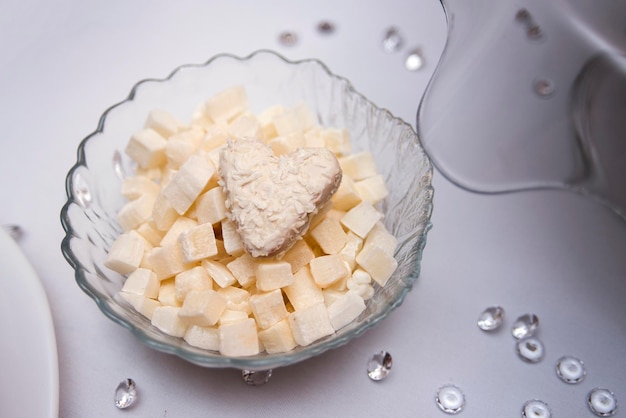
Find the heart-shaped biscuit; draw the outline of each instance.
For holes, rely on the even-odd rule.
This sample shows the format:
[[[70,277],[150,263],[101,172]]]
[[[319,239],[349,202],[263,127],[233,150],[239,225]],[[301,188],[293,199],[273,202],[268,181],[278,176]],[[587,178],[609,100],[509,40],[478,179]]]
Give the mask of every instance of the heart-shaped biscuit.
[[[271,147],[256,139],[240,138],[236,140],[229,140],[226,147],[221,151],[219,166],[220,183],[225,193],[229,218],[235,222],[245,248],[253,257],[261,257],[278,255],[286,251],[307,231],[310,219],[322,205],[326,203],[338,188],[342,177],[342,172],[334,153],[324,148],[301,148],[287,155],[275,156]]]

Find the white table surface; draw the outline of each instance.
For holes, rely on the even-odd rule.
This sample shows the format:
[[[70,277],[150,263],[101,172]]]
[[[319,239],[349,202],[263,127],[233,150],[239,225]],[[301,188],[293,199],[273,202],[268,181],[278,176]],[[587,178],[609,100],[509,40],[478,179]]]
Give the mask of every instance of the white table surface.
[[[448,382],[459,386],[467,397],[463,417],[518,417],[526,400],[536,398],[547,401],[557,417],[590,417],[584,398],[596,386],[610,388],[622,404],[617,416],[625,416],[626,405],[626,257],[626,223],[592,201],[567,192],[533,192],[496,196],[477,195],[461,190],[435,173],[435,206],[420,278],[404,303],[380,325],[348,345],[299,364],[275,371],[270,383],[260,387],[246,386],[235,369],[203,369],[176,357],[151,350],[123,328],[108,320],[75,283],[72,270],[59,251],[64,234],[58,215],[65,200],[64,183],[66,173],[74,163],[79,141],[95,129],[101,113],[110,105],[123,99],[138,79],[166,76],[178,64],[203,62],[216,53],[227,52],[244,55],[261,48],[274,49],[292,59],[313,57],[321,59],[336,73],[351,79],[358,91],[414,125],[417,106],[446,41],[446,21],[440,5],[436,0],[336,1],[296,2],[216,1],[126,1],[24,0],[3,3],[0,9],[0,93],[3,151],[0,155],[0,187],[6,199],[0,209],[0,223],[21,225],[26,232],[19,243],[39,275],[49,299],[57,337],[60,383],[59,417],[317,416],[447,416],[435,406],[435,391]],[[539,335],[546,347],[546,358],[538,364],[526,364],[516,357],[509,329],[514,318],[526,312],[538,314],[541,322]],[[565,385],[553,373],[556,360],[567,353],[583,359],[588,375],[579,385]],[[502,305],[508,314],[504,328],[490,336],[476,328],[477,315],[492,303]],[[365,371],[368,356],[382,349],[391,352],[394,361],[392,373],[382,382],[369,381]],[[129,410],[118,411],[112,402],[116,384],[129,377],[136,381],[141,400]],[[404,33],[405,47],[395,55],[383,52],[380,43],[384,30],[394,24]],[[404,57],[411,47],[422,47],[427,66],[413,74],[403,68]],[[293,30],[300,36],[298,45],[282,47],[276,39],[282,30]],[[335,33],[325,37],[316,32],[316,23],[327,19],[338,25]]]

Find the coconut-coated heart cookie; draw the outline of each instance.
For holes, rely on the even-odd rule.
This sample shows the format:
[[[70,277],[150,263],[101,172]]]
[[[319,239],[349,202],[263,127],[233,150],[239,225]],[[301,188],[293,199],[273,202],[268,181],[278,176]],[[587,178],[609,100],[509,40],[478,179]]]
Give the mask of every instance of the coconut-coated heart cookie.
[[[324,148],[300,148],[287,155],[275,156],[271,147],[256,139],[240,138],[235,140],[230,140],[220,154],[219,167],[220,183],[225,193],[229,219],[235,222],[245,248],[253,257],[261,257],[279,255],[288,250],[307,230],[311,216],[330,199],[340,185],[342,172],[334,153]]]

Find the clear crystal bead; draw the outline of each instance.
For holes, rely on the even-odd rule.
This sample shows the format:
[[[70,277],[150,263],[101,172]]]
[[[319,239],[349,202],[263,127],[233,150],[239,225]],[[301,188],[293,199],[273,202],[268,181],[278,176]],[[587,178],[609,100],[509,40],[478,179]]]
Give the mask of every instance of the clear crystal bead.
[[[548,79],[539,79],[534,82],[534,90],[536,94],[542,97],[549,97],[553,95],[556,89],[553,81]]]
[[[270,379],[272,375],[272,368],[267,370],[262,370],[258,371],[252,370],[242,370],[242,378],[246,384],[253,386],[258,386],[266,384]]]
[[[384,50],[390,53],[398,51],[402,47],[404,42],[402,37],[398,29],[394,27],[389,27],[386,31],[384,35],[382,45]]]
[[[450,414],[456,414],[460,412],[463,408],[465,404],[465,398],[463,392],[459,388],[454,385],[445,385],[438,389],[435,400],[439,408],[444,412]]]
[[[504,309],[499,306],[492,306],[485,309],[478,317],[477,324],[480,329],[484,331],[492,331],[498,329],[504,321],[505,313]]]
[[[607,389],[599,388],[595,388],[589,392],[587,400],[590,410],[597,416],[604,417],[613,416],[616,412],[618,407],[617,400],[613,392]]]
[[[367,373],[370,378],[375,381],[379,381],[387,377],[392,367],[392,356],[387,352],[383,350],[373,355],[369,360],[367,366]]]
[[[522,412],[522,418],[551,418],[552,414],[548,404],[540,400],[530,400],[523,405]]]
[[[545,354],[545,350],[543,344],[539,339],[532,337],[522,339],[516,343],[516,347],[518,355],[521,359],[527,362],[532,363],[536,363],[542,360]]]
[[[425,62],[422,51],[421,49],[415,49],[410,51],[405,61],[405,68],[410,71],[417,71],[423,67]]]
[[[125,409],[133,405],[137,398],[137,394],[135,382],[129,378],[121,382],[116,389],[114,399],[116,407],[120,409]]]
[[[517,318],[512,327],[512,335],[517,339],[521,339],[533,336],[538,328],[539,324],[539,320],[537,316],[533,314],[525,314]]]
[[[335,26],[332,22],[324,20],[324,21],[319,22],[317,26],[317,31],[322,34],[327,35],[329,35],[335,32],[336,27]]]
[[[298,40],[298,36],[295,32],[289,31],[284,31],[279,34],[279,43],[284,46],[293,46],[297,44]]]
[[[575,357],[571,356],[562,356],[557,362],[556,367],[556,371],[557,375],[560,379],[566,383],[571,384],[575,384],[580,382],[584,379],[586,372],[583,362],[579,359]]]

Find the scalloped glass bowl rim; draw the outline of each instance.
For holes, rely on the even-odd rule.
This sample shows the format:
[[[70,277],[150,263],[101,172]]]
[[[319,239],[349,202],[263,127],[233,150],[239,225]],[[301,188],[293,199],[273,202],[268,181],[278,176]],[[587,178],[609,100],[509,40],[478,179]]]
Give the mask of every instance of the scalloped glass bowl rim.
[[[72,190],[73,174],[81,167],[86,167],[85,146],[90,139],[103,131],[108,114],[113,110],[133,100],[138,89],[142,84],[150,82],[167,82],[182,69],[192,67],[206,67],[216,60],[227,58],[243,61],[248,61],[258,55],[267,54],[275,56],[288,65],[295,65],[309,62],[320,66],[327,75],[343,83],[348,92],[356,96],[368,105],[400,123],[411,130],[417,144],[426,157],[424,162],[428,165],[426,171],[432,180],[433,169],[431,163],[426,155],[414,129],[406,122],[394,116],[386,109],[380,108],[354,89],[349,80],[331,72],[323,62],[314,58],[291,61],[271,50],[258,50],[246,56],[239,56],[227,53],[218,54],[201,64],[184,64],[177,67],[165,78],[151,78],[143,79],[134,84],[130,92],[126,98],[105,110],[98,121],[97,129],[82,140],[77,149],[77,161],[66,176],[66,192],[68,199],[61,211],[61,222],[66,233],[61,245],[62,253],[75,272],[75,279],[80,288],[97,303],[100,310],[110,319],[126,328],[147,345],[159,351],[176,355],[199,366],[215,368],[226,368],[230,367],[239,369],[262,370],[285,366],[302,361],[346,344],[351,340],[361,335],[387,317],[391,311],[401,305],[419,275],[422,254],[428,232],[432,225],[430,221],[432,210],[432,195],[427,204],[427,220],[422,233],[415,245],[419,252],[414,269],[406,281],[406,285],[389,306],[378,315],[366,318],[359,327],[339,337],[330,338],[321,344],[302,347],[297,351],[268,355],[264,357],[227,357],[209,352],[199,354],[189,350],[196,350],[192,346],[188,349],[183,345],[173,345],[163,341],[156,340],[145,332],[142,327],[117,314],[108,304],[113,298],[101,298],[98,291],[92,288],[85,276],[85,270],[74,255],[70,245],[72,229],[68,211],[71,205],[77,200]],[[432,182],[425,187],[433,191]]]

